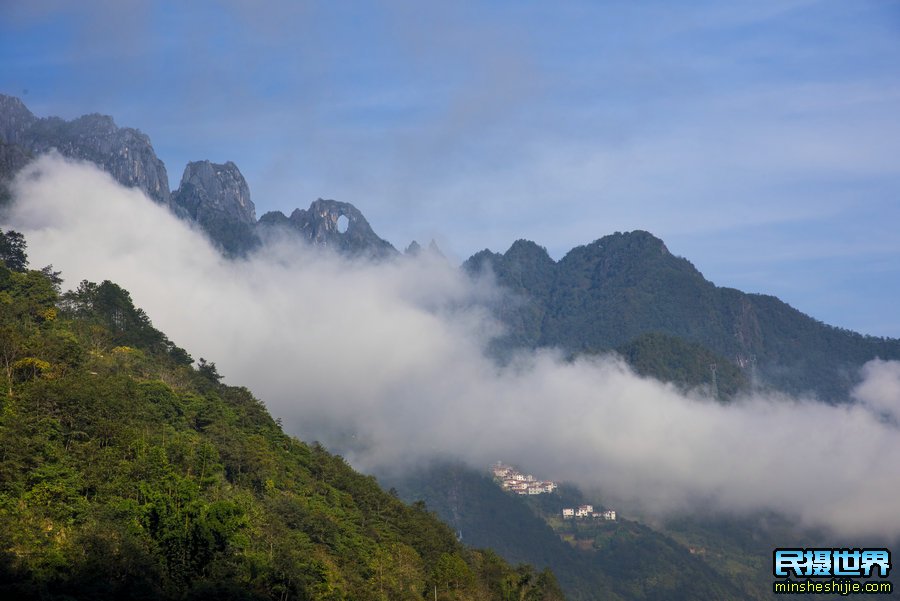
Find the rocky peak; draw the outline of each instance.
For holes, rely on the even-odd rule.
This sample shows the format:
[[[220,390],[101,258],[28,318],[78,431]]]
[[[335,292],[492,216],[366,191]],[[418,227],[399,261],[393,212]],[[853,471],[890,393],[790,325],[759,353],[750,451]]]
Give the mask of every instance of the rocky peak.
[[[328,247],[346,254],[382,257],[398,254],[392,245],[376,235],[362,213],[349,203],[319,199],[306,210],[295,210],[289,218],[279,212],[266,213],[258,222],[247,182],[234,163],[217,164],[206,161],[191,162],[186,167],[178,189],[170,194],[167,171],[156,155],[148,136],[136,129],[118,127],[111,117],[94,113],[69,121],[56,117],[36,118],[18,97],[0,95],[0,202],[9,196],[3,185],[31,156],[54,149],[64,156],[94,163],[124,185],[141,189],[151,198],[167,206],[178,216],[195,221],[228,256],[242,256],[260,245],[259,233],[267,228],[287,228],[314,245]]]
[[[443,258],[446,258],[434,239],[431,240],[426,248],[423,248],[415,239],[410,243],[404,252],[405,255],[415,257],[425,254]]]
[[[634,253],[641,252],[645,252],[653,254],[666,255],[670,254],[663,240],[644,230],[635,230],[628,232],[616,232],[613,234],[605,236],[595,241],[587,246],[595,246],[599,249],[604,249],[607,251],[626,251]]]
[[[95,113],[91,113],[77,118],[68,123],[72,134],[79,136],[102,136],[107,137],[116,135],[120,130],[111,116]],[[149,142],[149,139],[139,131],[132,128],[122,128],[122,132],[126,133]]]
[[[164,164],[156,155],[149,138],[138,130],[130,128],[118,128],[111,117],[97,114],[86,115],[70,121],[54,117],[37,119],[18,98],[0,95],[0,133],[6,142],[16,144],[28,152],[38,154],[55,148],[63,156],[91,162],[108,172],[120,183],[126,186],[139,188],[155,201],[171,206],[168,178]]]
[[[431,239],[427,248],[428,252],[433,255],[438,256],[442,258],[446,258],[446,257],[439,247],[434,239]]]
[[[578,265],[597,265],[602,272],[621,272],[625,266],[640,266],[670,264],[681,261],[670,253],[662,240],[648,232],[639,230],[628,232],[617,232],[599,239],[589,244],[573,248],[559,263],[567,266]]]
[[[0,136],[6,143],[13,144],[19,144],[24,131],[28,129],[37,119],[19,98],[0,94]]]
[[[506,252],[504,256],[507,260],[519,263],[524,263],[553,264],[554,262],[545,248],[532,241],[524,239],[519,239],[514,242]]]
[[[367,255],[382,257],[398,254],[395,248],[388,242],[377,236],[361,212],[353,204],[332,200],[318,199],[312,203],[308,209],[295,209],[288,218],[278,211],[264,214],[259,222],[261,226],[275,227],[279,226],[286,227],[298,233],[307,241],[314,245],[329,248],[352,255]]]
[[[250,197],[250,191],[247,183],[237,166],[231,161],[221,164],[212,163],[207,160],[187,163],[179,188],[172,195],[173,203],[181,207],[193,218],[203,223],[208,213],[220,213],[232,220],[251,225],[256,222],[255,207]]]
[[[496,263],[503,261],[504,257],[500,253],[495,253],[488,249],[484,249],[477,252],[463,262],[462,267],[469,274],[476,274],[486,269],[492,269]]]

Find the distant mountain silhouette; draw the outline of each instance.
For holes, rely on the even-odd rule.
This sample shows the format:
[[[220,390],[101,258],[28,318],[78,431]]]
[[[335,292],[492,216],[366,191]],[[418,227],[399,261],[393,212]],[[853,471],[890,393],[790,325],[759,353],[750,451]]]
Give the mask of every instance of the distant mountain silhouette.
[[[489,270],[510,293],[496,309],[509,331],[494,347],[500,355],[515,348],[558,347],[572,354],[618,350],[645,374],[696,386],[707,374],[712,385],[712,363],[721,363],[722,392],[733,393],[752,383],[795,393],[811,393],[826,401],[844,401],[857,381],[859,367],[872,358],[900,359],[900,340],[866,336],[823,324],[774,297],[714,286],[687,260],[670,254],[663,241],[643,230],[609,235],[572,250],[557,263],[537,243],[519,239],[503,254],[483,250],[465,261],[463,268],[473,274]],[[170,193],[165,167],[145,134],[135,129],[117,127],[111,117],[94,114],[67,121],[54,117],[38,118],[16,97],[0,95],[0,202],[9,199],[8,182],[33,157],[54,148],[64,156],[94,162],[124,185],[139,188],[182,218],[196,223],[227,256],[242,256],[260,246],[266,237],[283,231],[313,245],[330,248],[350,256],[399,257],[395,247],[375,233],[362,213],[350,203],[319,199],[287,216],[279,211],[268,212],[257,220],[248,184],[235,163],[190,162],[186,167],[179,188]],[[420,252],[418,244],[410,246],[409,254]],[[640,338],[652,334],[664,335],[652,339]],[[441,253],[432,243],[429,251]],[[741,372],[731,377],[735,365]]]
[[[463,266],[471,274],[489,271],[511,294],[497,309],[497,314],[508,327],[508,335],[497,344],[501,353],[513,348],[555,346],[572,353],[598,352],[622,347],[649,333],[659,333],[696,343],[740,366],[746,379],[792,393],[812,393],[827,401],[843,401],[858,380],[858,368],[871,358],[900,359],[900,340],[865,336],[819,322],[772,296],[748,293],[711,284],[688,260],[672,255],[661,240],[644,230],[609,235],[572,250],[555,263],[541,246],[527,240],[516,241],[504,255],[485,250],[470,257]],[[672,354],[662,347],[672,344],[659,339],[657,351]]]

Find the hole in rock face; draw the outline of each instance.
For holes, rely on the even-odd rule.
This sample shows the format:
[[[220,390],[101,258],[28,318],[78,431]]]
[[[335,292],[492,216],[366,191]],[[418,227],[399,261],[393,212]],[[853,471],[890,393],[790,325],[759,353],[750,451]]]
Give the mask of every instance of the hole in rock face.
[[[346,232],[349,226],[349,218],[344,215],[340,215],[337,219],[336,223],[337,231],[342,234]]]

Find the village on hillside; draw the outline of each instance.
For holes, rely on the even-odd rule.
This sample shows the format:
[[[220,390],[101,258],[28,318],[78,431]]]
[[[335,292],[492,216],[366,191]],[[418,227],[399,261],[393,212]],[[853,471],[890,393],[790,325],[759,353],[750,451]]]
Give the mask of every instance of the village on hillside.
[[[557,483],[550,481],[539,480],[530,474],[523,474],[513,467],[498,461],[491,469],[495,480],[503,489],[521,495],[536,495],[554,492],[558,487]],[[616,521],[616,511],[610,509],[596,513],[592,505],[588,504],[573,508],[562,508],[562,519],[599,519],[610,521]]]
[[[555,482],[538,480],[531,474],[525,475],[514,468],[499,461],[491,468],[496,481],[498,481],[503,489],[511,491],[521,495],[535,495],[554,492],[558,486]]]
[[[597,519],[601,519],[609,521],[616,521],[616,514],[615,510],[607,510],[599,512],[595,512],[592,505],[588,504],[586,505],[581,505],[577,508],[566,508],[562,509],[562,515],[563,519],[587,518]]]

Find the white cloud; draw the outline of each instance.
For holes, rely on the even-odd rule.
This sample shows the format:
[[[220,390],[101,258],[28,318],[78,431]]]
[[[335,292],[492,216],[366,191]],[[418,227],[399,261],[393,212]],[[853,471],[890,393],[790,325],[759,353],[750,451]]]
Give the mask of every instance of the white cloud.
[[[895,424],[900,422],[900,362],[894,361],[874,360],[867,363],[862,370],[863,380],[854,390],[852,394],[859,402],[886,417],[893,420]]]
[[[697,502],[732,511],[778,510],[810,524],[828,525],[844,535],[900,535],[896,498],[900,492],[900,431],[880,414],[897,409],[899,364],[879,362],[867,365],[856,405],[836,406],[773,396],[746,398],[726,406],[635,375],[615,359],[563,361],[552,352],[527,354],[502,369],[482,356],[483,345],[497,329],[482,308],[498,293],[484,283],[472,284],[455,268],[434,258],[373,264],[355,263],[285,242],[243,262],[224,262],[198,233],[135,191],[123,189],[93,167],[44,156],[19,177],[9,225],[26,233],[33,265],[54,264],[73,286],[79,279],[111,279],[128,289],[158,327],[194,355],[215,361],[228,382],[249,386],[289,430],[309,439],[349,445],[348,459],[363,469],[415,463],[434,454],[455,455],[478,467],[502,457],[541,474],[603,489],[653,512],[686,508]]]

